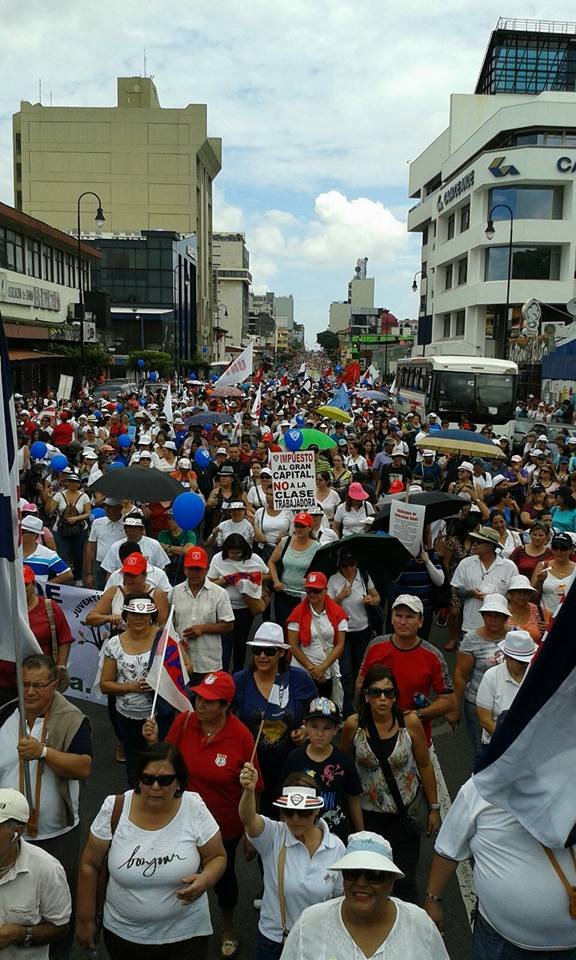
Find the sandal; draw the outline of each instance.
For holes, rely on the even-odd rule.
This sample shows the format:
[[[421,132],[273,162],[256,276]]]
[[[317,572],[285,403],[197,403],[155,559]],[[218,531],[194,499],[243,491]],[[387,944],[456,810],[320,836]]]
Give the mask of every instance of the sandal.
[[[236,955],[238,950],[239,942],[237,938],[229,937],[222,940],[220,947],[220,955],[223,960],[228,960]]]

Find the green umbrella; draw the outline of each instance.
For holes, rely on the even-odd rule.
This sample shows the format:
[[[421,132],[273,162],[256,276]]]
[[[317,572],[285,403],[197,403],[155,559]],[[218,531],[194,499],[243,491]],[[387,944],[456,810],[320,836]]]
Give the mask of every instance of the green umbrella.
[[[366,534],[355,534],[336,541],[329,542],[318,550],[311,562],[309,570],[319,570],[329,576],[337,571],[339,555],[343,552],[352,554],[358,561],[359,567],[369,573],[377,586],[383,585],[395,580],[402,571],[406,569],[413,557],[405,547],[397,538],[381,532]]]
[[[313,445],[317,445],[320,450],[329,449],[337,447],[337,443],[330,437],[321,431],[311,428],[305,428],[301,430],[303,438],[303,443],[301,449],[306,449]],[[280,446],[285,447],[285,442],[283,438],[278,442]]]

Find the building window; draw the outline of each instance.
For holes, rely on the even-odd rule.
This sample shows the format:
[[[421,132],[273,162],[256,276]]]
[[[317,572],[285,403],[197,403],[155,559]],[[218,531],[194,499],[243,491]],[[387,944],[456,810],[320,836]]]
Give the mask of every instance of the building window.
[[[520,247],[514,246],[513,250],[511,279],[525,279],[558,280],[560,273],[561,248],[557,246],[532,246]],[[487,248],[485,264],[485,281],[507,280],[508,272],[508,246],[495,246]]]
[[[32,277],[41,278],[42,274],[41,245],[40,241],[28,239],[27,242],[27,274]]]
[[[444,289],[448,290],[452,288],[453,272],[453,266],[454,265],[450,264],[445,267],[444,284]]]
[[[426,261],[422,261],[421,270],[421,280],[424,280],[427,276],[427,263]]]
[[[426,313],[427,301],[426,295],[424,294],[420,296],[420,300],[419,313],[421,314]]]
[[[498,204],[506,204],[512,211],[515,219],[562,219],[563,203],[563,187],[533,186],[519,186],[517,187],[506,187],[491,188],[489,196],[489,210]],[[502,206],[494,210],[493,220],[509,220],[510,216],[508,211]]]
[[[463,257],[458,263],[458,285],[462,285],[466,284],[467,280],[467,257]]]
[[[442,315],[441,319],[442,339],[449,339],[451,335],[451,317],[450,313]]]
[[[463,337],[465,333],[465,310],[458,310],[455,315],[455,337]]]
[[[449,216],[447,223],[447,240],[453,239],[455,232],[455,215],[454,213]]]
[[[0,265],[17,272],[24,273],[24,237],[21,235],[11,230],[0,228]]]
[[[66,254],[66,285],[70,287],[76,287],[76,260],[73,254]]]
[[[470,205],[468,204],[462,208],[460,212],[460,232],[464,232],[469,229],[470,223]]]
[[[426,246],[428,243],[428,227],[425,227],[422,232],[422,246]]]
[[[65,285],[65,272],[64,251],[56,249],[55,252],[55,282],[61,285]]]
[[[54,282],[54,249],[50,246],[46,244],[42,244],[42,255],[43,267],[42,274],[44,279],[51,282]]]

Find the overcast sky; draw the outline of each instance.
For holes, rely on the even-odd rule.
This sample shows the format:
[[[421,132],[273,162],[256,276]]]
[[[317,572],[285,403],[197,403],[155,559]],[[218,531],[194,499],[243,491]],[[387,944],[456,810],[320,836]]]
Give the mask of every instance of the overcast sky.
[[[473,92],[489,36],[499,16],[562,18],[564,10],[545,9],[527,0],[507,0],[504,10],[495,0],[477,4],[447,0],[388,2],[381,0],[103,0],[89,6],[77,0],[0,0],[0,200],[13,204],[11,118],[22,100],[37,102],[40,76],[43,103],[56,105],[115,106],[117,76],[143,74],[143,49],[163,107],[181,107],[190,102],[207,103],[209,134],[223,139],[223,168],[215,183],[215,229],[245,231],[255,290],[295,295],[295,319],[306,325],[307,343],[313,344],[317,332],[327,327],[330,301],[343,300],[358,257],[368,256],[368,274],[376,278],[376,303],[400,317],[416,317],[418,297],[411,292],[412,276],[419,267],[419,238],[406,235],[408,163],[447,125],[450,92]]]

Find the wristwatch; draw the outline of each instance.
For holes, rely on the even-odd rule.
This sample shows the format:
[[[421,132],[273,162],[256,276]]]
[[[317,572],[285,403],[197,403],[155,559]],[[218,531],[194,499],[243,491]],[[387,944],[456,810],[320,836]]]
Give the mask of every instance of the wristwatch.
[[[33,930],[32,926],[25,926],[25,935],[23,939],[18,943],[18,947],[23,948],[29,948],[34,945],[33,936]]]

